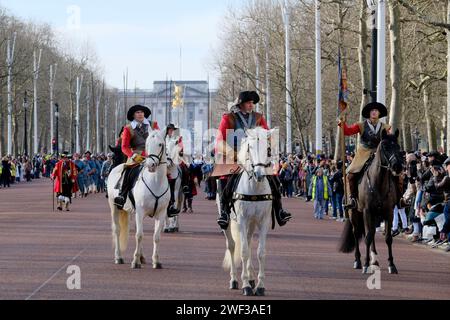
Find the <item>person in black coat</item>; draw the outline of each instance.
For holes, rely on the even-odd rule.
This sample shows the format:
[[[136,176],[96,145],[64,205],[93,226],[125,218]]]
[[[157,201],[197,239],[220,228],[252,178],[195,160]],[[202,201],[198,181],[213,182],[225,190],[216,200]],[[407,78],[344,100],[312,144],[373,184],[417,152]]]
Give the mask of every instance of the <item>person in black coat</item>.
[[[0,181],[3,185],[3,187],[10,187],[11,173],[11,167],[9,159],[6,156],[2,161],[2,173],[0,179]]]

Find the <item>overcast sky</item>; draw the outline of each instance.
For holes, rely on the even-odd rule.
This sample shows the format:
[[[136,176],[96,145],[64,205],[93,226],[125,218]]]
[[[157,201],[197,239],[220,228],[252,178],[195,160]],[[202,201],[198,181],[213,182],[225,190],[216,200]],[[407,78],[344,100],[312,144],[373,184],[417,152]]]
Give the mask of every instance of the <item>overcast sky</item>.
[[[180,80],[180,46],[182,50],[182,80],[206,80],[209,72],[207,64],[212,48],[218,45],[217,37],[222,19],[229,6],[239,7],[245,0],[88,0],[41,0],[37,1],[27,0],[0,0],[0,4],[15,15],[29,21],[49,23],[67,39],[73,39],[73,43],[79,44],[88,40],[97,53],[103,67],[108,85],[123,88],[123,74],[128,66],[129,72],[129,88],[137,87],[151,89],[154,80],[166,80],[166,75],[173,80]],[[212,73],[210,78],[213,88],[218,82]]]

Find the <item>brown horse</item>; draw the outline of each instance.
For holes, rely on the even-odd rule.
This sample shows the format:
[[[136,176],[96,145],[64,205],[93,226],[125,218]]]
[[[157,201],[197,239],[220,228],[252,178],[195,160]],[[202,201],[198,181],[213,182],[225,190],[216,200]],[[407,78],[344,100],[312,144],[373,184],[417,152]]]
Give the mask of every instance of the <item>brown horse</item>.
[[[403,169],[403,159],[398,142],[399,133],[398,129],[394,135],[388,135],[384,129],[382,135],[382,140],[375,154],[372,162],[364,174],[359,184],[358,190],[359,192],[358,209],[350,213],[350,220],[346,222],[340,246],[340,251],[344,253],[352,253],[355,249],[355,260],[354,269],[363,269],[364,274],[373,272],[371,266],[378,266],[377,253],[375,245],[375,237],[377,225],[382,221],[385,221],[385,238],[389,253],[389,274],[398,274],[394,261],[392,250],[393,237],[392,236],[393,210],[397,202],[398,197],[397,180]],[[359,243],[364,234],[365,235],[366,253],[366,258],[364,268],[362,268],[361,261],[361,254],[359,248]]]

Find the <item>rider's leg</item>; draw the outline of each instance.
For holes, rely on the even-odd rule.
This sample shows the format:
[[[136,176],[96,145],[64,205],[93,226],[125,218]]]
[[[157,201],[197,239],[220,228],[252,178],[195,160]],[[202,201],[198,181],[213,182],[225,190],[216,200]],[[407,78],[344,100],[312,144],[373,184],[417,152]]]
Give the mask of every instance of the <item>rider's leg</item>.
[[[118,209],[122,210],[126,202],[127,197],[128,193],[130,190],[129,182],[132,169],[128,167],[125,166],[123,171],[122,173],[123,181],[119,192],[119,196],[114,199],[114,202]]]
[[[273,208],[277,221],[280,226],[284,226],[292,217],[292,216],[289,212],[285,211],[282,207],[280,187],[280,183],[277,176],[268,176],[268,179],[270,187],[272,192],[273,198]]]
[[[176,180],[174,179],[169,179],[169,183],[171,195],[170,203],[169,204],[168,215],[169,217],[173,217],[179,214],[180,213],[180,209],[175,208],[174,203],[175,205],[175,190]]]
[[[346,205],[346,209],[356,209],[357,205],[358,191],[358,174],[354,173],[348,173],[347,177],[348,181],[350,196],[350,203]]]
[[[231,204],[233,191],[238,175],[230,175],[227,179],[223,179],[219,180],[218,189],[220,201],[220,206],[221,208],[217,222],[222,229],[225,230],[228,228],[230,220],[231,208]]]
[[[229,201],[226,196],[226,187],[229,179],[220,179],[218,182],[218,191],[220,202],[220,209],[219,216],[217,220],[217,222],[222,229],[225,230],[228,228],[229,222],[230,209],[229,206]]]

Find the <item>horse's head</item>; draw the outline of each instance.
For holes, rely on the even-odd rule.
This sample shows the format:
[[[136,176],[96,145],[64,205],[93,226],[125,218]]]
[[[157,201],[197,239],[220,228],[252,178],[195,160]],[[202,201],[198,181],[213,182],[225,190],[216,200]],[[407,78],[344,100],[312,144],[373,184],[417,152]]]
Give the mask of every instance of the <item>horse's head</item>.
[[[157,168],[161,165],[166,163],[166,158],[167,158],[166,154],[165,137],[165,132],[155,130],[150,132],[146,142],[146,149],[147,157],[145,165],[150,172],[155,172]]]
[[[109,148],[113,154],[113,159],[112,157],[113,163],[113,169],[124,162],[124,156],[120,147],[115,147],[109,146]]]
[[[238,163],[243,166],[246,171],[259,182],[261,182],[267,174],[268,176],[267,169],[271,167],[272,161],[272,157],[270,143],[273,130],[269,131],[259,127],[247,131],[247,137],[243,139],[240,151],[238,155]]]
[[[179,137],[170,137],[167,143],[167,153],[168,159],[170,159],[169,164],[170,162],[170,166],[177,165],[178,165],[180,161],[179,160],[180,156],[181,146],[179,142]]]
[[[387,134],[386,130],[383,130],[382,135],[382,140],[379,146],[378,152],[379,150],[381,157],[382,166],[390,170],[393,175],[397,176],[401,174],[403,170],[404,166],[404,161],[400,146],[398,143],[399,131],[397,129],[394,135]]]

